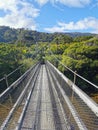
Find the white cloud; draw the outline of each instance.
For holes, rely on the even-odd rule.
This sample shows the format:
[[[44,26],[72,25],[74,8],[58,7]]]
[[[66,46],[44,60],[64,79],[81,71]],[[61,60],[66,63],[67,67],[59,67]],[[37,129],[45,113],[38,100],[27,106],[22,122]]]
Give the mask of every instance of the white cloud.
[[[90,0],[57,0],[58,2],[63,4],[67,6],[74,7],[82,7],[90,3],[92,1]]]
[[[46,4],[49,0],[35,0],[38,4],[42,6],[42,5]]]
[[[75,22],[72,21],[68,23],[64,22],[66,23],[62,22],[58,22],[57,25],[51,28],[45,28],[45,31],[52,32],[59,32],[74,31],[79,31],[83,30],[81,31],[87,30],[91,30],[91,32],[95,32],[93,33],[98,32],[98,19],[97,19],[93,17],[89,17],[87,18],[82,19],[84,20],[80,20],[76,22]]]
[[[34,7],[33,5],[25,1],[19,0],[7,0],[9,1],[3,0],[4,1],[0,0],[0,10],[5,12],[5,15],[1,17],[0,18],[0,25],[10,26],[11,27],[18,28],[22,28],[22,27],[26,28],[30,28],[35,30],[36,29],[36,25],[34,20],[39,14],[39,10],[35,8]]]
[[[47,3],[48,2],[52,2],[50,3],[57,4],[58,3],[59,4],[60,3],[70,7],[84,7],[86,5],[91,4],[89,3],[93,0],[35,0],[36,2],[42,6],[43,5]]]
[[[9,1],[3,0],[4,1],[0,0],[0,9],[4,10],[5,11],[9,10],[12,11],[16,10],[17,8],[17,6],[16,6],[18,2],[17,1],[19,0],[15,1],[17,0],[7,0]]]

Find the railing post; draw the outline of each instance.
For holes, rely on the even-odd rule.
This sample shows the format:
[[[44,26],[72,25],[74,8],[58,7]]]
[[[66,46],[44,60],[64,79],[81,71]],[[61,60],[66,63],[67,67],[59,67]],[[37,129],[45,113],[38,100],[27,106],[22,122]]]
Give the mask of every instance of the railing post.
[[[9,87],[7,76],[6,74],[4,75],[7,88]]]
[[[74,80],[73,83],[75,84],[76,83],[76,71],[74,72]],[[71,101],[73,102],[73,99],[74,99],[74,92],[72,87],[72,98],[71,98]],[[72,86],[73,87],[73,86]]]
[[[76,82],[76,70],[74,73],[74,85]]]
[[[71,100],[73,103],[74,98],[74,94],[73,85],[72,88],[72,95]],[[73,82],[75,85],[76,81],[76,70],[74,73],[74,80]]]
[[[7,88],[9,87],[7,75],[6,74],[4,75]],[[12,102],[12,98],[10,93],[9,96],[9,97],[11,105],[11,107],[13,103]]]

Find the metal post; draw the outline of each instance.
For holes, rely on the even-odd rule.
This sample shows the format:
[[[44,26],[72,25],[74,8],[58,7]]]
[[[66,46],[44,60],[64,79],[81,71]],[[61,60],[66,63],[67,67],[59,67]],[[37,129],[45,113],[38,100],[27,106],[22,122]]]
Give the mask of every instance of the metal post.
[[[7,75],[6,74],[4,75],[7,88],[9,87]],[[11,107],[13,103],[12,100],[11,94],[9,94],[9,97],[11,105]]]
[[[74,77],[74,85],[76,82],[76,72],[75,70]]]
[[[6,74],[4,75],[7,88],[9,87],[7,76]]]
[[[76,83],[76,71],[74,72],[74,80],[73,83],[75,84]],[[72,87],[72,98],[71,101],[73,102],[73,99],[74,99],[74,92]],[[72,86],[73,87],[73,86]]]

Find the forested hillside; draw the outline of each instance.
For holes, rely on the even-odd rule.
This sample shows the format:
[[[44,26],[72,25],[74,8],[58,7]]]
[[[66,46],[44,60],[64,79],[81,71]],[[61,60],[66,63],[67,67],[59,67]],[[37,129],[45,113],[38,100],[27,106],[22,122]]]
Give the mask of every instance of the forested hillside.
[[[67,72],[69,76],[69,74],[65,68],[60,64],[60,62],[74,71],[76,71],[76,72],[90,81],[98,85],[98,39],[96,35],[95,37],[89,36],[82,36],[74,38],[72,42],[68,43],[57,43],[59,42],[50,43],[50,48],[47,49],[47,52],[50,54],[46,56],[48,60],[49,60],[54,64],[63,72],[66,74]],[[89,89],[84,86],[86,85],[82,85],[82,89],[87,89],[87,90]],[[57,58],[58,60],[58,61],[56,60]]]
[[[55,38],[60,37],[58,38],[63,37],[63,38],[67,35],[69,37],[85,36],[92,36],[90,35],[94,36],[94,34],[86,33],[47,33],[34,31],[25,29],[24,28],[16,29],[5,26],[0,26],[0,42],[11,43],[24,42],[24,43],[28,42],[28,46],[31,44],[33,44],[37,42],[52,42]]]
[[[4,26],[0,27],[0,77],[1,79],[4,75],[9,73],[21,65],[24,64],[24,69],[28,68],[37,61],[42,60],[43,56],[46,59],[50,60],[54,65],[60,69],[63,73],[68,74],[67,70],[60,64],[60,62],[72,69],[73,71],[77,71],[77,73],[89,80],[97,85],[98,85],[98,36],[93,34],[87,33],[89,34],[75,33],[55,33],[51,34],[38,32],[36,31],[21,29],[12,29],[8,27],[2,27]],[[81,88],[87,91],[92,91],[87,89],[84,84]]]

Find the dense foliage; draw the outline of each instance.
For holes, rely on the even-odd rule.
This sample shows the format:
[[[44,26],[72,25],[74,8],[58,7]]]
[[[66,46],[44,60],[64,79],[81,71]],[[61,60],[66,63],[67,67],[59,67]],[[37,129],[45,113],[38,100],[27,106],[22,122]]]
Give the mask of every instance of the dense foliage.
[[[67,70],[61,65],[61,63],[70,68],[74,71],[78,71],[76,72],[92,82],[98,85],[98,39],[97,35],[86,34],[76,33],[65,34],[63,33],[55,33],[51,34],[45,33],[41,33],[36,31],[21,29],[12,29],[8,27],[0,27],[0,41],[2,41],[0,44],[0,77],[1,79],[4,75],[9,73],[15,69],[22,64],[24,64],[24,69],[28,68],[33,64],[38,61],[44,59],[49,60],[57,67],[63,72],[71,77],[71,76]],[[84,84],[81,88],[86,89],[85,85]],[[82,84],[81,80],[80,83]]]
[[[84,40],[76,41],[76,37],[71,43],[67,43],[67,41],[64,45],[64,43],[57,44],[55,43],[51,43],[49,48],[47,49],[48,55],[46,58],[49,60],[57,67],[66,75],[66,73],[68,77],[72,79],[73,77],[68,70],[61,65],[62,64],[68,67],[90,81],[98,85],[98,38],[96,37],[88,36],[90,37],[84,36],[84,39],[82,36],[82,38]],[[79,80],[78,81],[78,85],[81,86],[82,89],[91,92],[93,88],[87,87],[91,85],[87,85],[83,82]],[[77,38],[79,39],[79,37]],[[81,40],[81,36],[80,38]],[[96,91],[95,89],[94,91]]]
[[[58,38],[58,43],[60,42],[64,42],[62,43],[66,42],[70,43],[73,39],[71,38],[76,37],[77,37],[76,40],[78,40],[78,36],[91,36],[92,34],[92,36],[95,34],[83,33],[51,33],[53,34],[47,33],[34,31],[22,28],[18,29],[10,28],[6,26],[0,26],[0,42],[4,42],[17,43],[23,43],[29,46],[32,44],[36,43],[37,42],[56,42]]]

